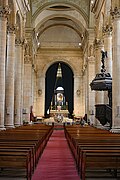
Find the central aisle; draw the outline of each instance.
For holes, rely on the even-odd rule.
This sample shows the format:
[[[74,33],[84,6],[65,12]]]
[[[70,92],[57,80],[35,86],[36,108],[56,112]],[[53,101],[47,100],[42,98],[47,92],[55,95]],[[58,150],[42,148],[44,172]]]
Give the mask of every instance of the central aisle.
[[[64,130],[54,130],[52,135],[49,140],[45,149],[39,161],[33,176],[32,179],[33,180],[80,180],[80,178],[77,172],[75,165],[74,159],[68,146],[67,141],[64,134]]]

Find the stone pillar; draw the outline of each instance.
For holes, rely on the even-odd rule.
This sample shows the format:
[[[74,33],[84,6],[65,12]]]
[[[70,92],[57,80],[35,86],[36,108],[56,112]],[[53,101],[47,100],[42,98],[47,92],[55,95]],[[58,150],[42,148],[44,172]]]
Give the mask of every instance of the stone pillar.
[[[25,46],[24,40],[23,39],[22,45],[22,49],[21,52],[22,50],[21,55],[21,122],[19,123],[23,124],[24,114],[23,115],[24,108],[23,110],[24,106],[23,101],[24,96],[23,92],[24,93],[23,91],[24,87],[24,60],[25,54],[25,50],[24,46]]]
[[[95,41],[95,74],[102,72],[101,71],[101,50],[103,50],[103,44],[101,40],[97,39]],[[95,94],[95,104],[104,104],[104,92],[102,91],[96,91]],[[98,127],[102,125],[100,123],[96,118],[95,122],[95,126],[97,126]]]
[[[81,116],[84,116],[85,115],[86,105],[86,98],[87,100],[86,91],[86,86],[87,82],[86,84],[87,77],[86,79],[86,73],[85,69],[81,70],[84,72],[82,72],[81,83],[80,81],[81,87],[81,102],[80,100],[81,103],[80,104]]]
[[[28,122],[30,121],[30,108],[32,105],[32,59],[30,55],[28,54],[25,55],[24,68],[24,78],[23,93],[23,121]]]
[[[110,73],[111,77],[112,75],[112,26],[107,24],[107,25],[103,27],[103,31],[104,43],[104,50],[107,51],[107,56],[108,56],[105,60],[105,68],[107,73]],[[109,91],[105,91],[104,94],[104,103],[107,104],[109,103],[108,92]]]
[[[15,26],[11,25],[11,27],[9,24],[8,28],[7,43],[7,55],[6,72],[6,93],[5,102],[6,102],[5,106],[6,110],[5,115],[6,115],[5,120],[5,127],[8,128],[14,127],[14,82],[15,66]]]
[[[16,58],[15,67],[15,101],[14,99],[15,106],[14,104],[15,109],[14,113],[15,117],[14,115],[15,120],[14,122],[15,126],[20,126],[21,124],[21,116],[22,100],[21,98],[22,94],[22,44],[21,40],[17,39],[16,38],[15,45],[16,45],[15,48],[15,60]]]
[[[82,101],[82,99],[81,88],[82,84],[80,84],[80,81],[81,77],[79,76],[74,76],[74,112],[75,116],[81,116],[84,114],[81,114],[81,110],[80,105]]]
[[[33,103],[33,112],[36,117],[36,112],[37,108],[36,103],[37,96],[36,98],[37,94],[37,71],[34,65],[33,66],[32,70],[33,76],[33,101],[32,99]]]
[[[90,84],[94,78],[95,76],[95,58],[94,56],[90,56],[89,58],[88,56],[88,87],[89,85],[88,90],[88,111],[87,115],[88,117],[86,118],[90,119],[91,123],[91,124],[95,124],[95,91],[91,91]]]
[[[113,47],[113,68],[112,85],[112,131],[115,132],[119,132],[120,134],[120,7],[116,7],[111,11],[111,15],[113,16]]]
[[[1,86],[0,91],[0,130],[6,128],[4,127],[4,123],[5,115],[4,117],[5,111],[5,69],[6,53],[6,28],[7,20],[7,16],[9,13],[9,9],[6,3],[6,6],[2,7],[1,5],[0,8],[0,88]],[[4,2],[6,2],[5,0]]]

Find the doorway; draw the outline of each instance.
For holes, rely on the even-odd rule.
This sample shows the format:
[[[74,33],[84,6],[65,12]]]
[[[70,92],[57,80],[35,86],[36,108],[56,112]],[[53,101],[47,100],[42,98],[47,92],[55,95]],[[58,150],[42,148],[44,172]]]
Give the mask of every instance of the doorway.
[[[68,111],[68,117],[72,118],[72,116],[74,108],[74,99],[73,95],[74,89],[74,83],[73,72],[69,65],[61,61],[60,61],[51,65],[48,69],[46,73],[45,84],[45,117],[49,117],[50,115],[51,106],[51,102],[52,102],[52,106],[55,105],[57,105],[55,99],[53,101],[53,97],[55,97],[55,94],[58,87],[62,87],[64,90],[64,94],[63,92],[64,98],[64,105],[67,105]]]

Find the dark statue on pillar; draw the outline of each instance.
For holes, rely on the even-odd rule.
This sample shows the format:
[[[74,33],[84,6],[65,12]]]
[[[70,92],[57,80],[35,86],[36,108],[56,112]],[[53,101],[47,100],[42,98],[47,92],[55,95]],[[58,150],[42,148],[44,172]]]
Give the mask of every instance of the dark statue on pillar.
[[[105,58],[107,58],[107,51],[105,51],[101,50],[102,56],[101,63],[102,61],[102,65],[101,68],[102,66],[101,72],[104,73],[105,73],[106,69],[105,68]]]
[[[110,123],[110,129],[112,125],[112,79],[110,73],[107,73],[105,67],[105,61],[108,57],[107,55],[107,51],[105,51],[101,50],[102,57],[101,58],[102,65],[101,67],[101,71],[98,75],[97,73],[96,76],[92,81],[90,84],[91,88],[91,90],[100,91],[108,91],[108,94],[109,104],[99,104],[95,105],[96,109],[96,113],[95,117],[99,120],[102,125],[105,125],[107,122]]]

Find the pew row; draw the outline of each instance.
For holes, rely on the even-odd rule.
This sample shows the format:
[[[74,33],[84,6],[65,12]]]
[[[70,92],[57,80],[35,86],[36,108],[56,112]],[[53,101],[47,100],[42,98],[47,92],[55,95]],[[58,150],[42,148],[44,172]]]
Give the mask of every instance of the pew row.
[[[87,170],[109,170],[107,169],[116,171],[115,175],[117,178],[117,171],[120,170],[120,163],[118,163],[120,159],[119,160],[120,154],[120,134],[115,134],[103,129],[98,129],[94,127],[89,126],[85,127],[75,126],[66,126],[65,128],[64,126],[65,131],[65,135],[68,141],[68,143],[75,159],[77,170],[78,168],[78,173],[80,173],[80,177],[84,180],[85,180]]]
[[[28,125],[17,127],[17,128],[0,131],[0,167],[1,171],[0,176],[2,173],[2,171],[7,169],[7,168],[11,169],[11,172],[14,169],[18,169],[18,171],[23,169],[25,172],[25,177],[29,180],[32,178],[32,175],[39,159],[53,131],[53,126],[49,126],[41,124],[31,124],[33,125]]]

